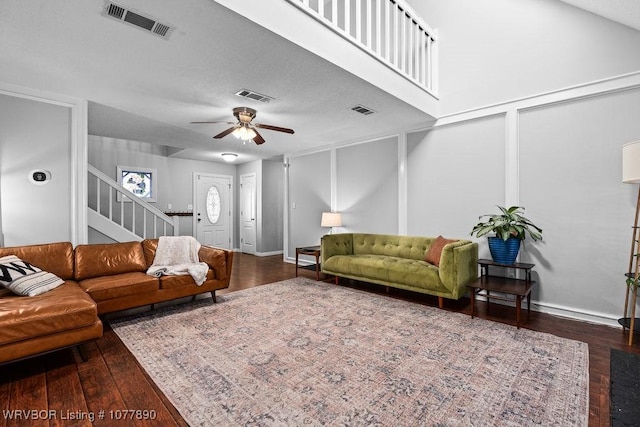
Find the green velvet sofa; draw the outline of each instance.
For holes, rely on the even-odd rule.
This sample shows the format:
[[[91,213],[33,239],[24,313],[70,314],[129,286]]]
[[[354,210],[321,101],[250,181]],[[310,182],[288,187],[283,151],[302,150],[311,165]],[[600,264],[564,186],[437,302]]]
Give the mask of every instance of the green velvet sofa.
[[[467,284],[478,278],[478,244],[467,240],[459,240],[447,243],[442,238],[353,233],[327,234],[321,239],[321,268],[324,273],[336,276],[336,284],[339,277],[363,281],[437,296],[439,300],[439,308],[443,307],[443,298],[458,299],[467,293]],[[438,258],[432,263],[425,261],[425,256],[432,245],[441,247]]]

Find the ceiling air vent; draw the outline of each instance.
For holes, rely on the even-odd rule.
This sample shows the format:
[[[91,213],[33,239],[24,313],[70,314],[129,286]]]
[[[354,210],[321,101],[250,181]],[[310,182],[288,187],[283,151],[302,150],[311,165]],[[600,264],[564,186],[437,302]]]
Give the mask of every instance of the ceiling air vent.
[[[353,107],[350,109],[361,114],[365,115],[369,115],[375,113],[375,111],[361,105],[357,105]]]
[[[251,90],[243,89],[236,93],[237,96],[248,98],[257,101],[265,103],[269,103],[270,101],[274,100],[274,98],[266,95],[260,94]]]
[[[155,18],[124,7],[110,1],[106,1],[103,15],[119,21],[124,22],[142,29],[163,38],[168,39],[173,29],[169,24],[158,22]]]

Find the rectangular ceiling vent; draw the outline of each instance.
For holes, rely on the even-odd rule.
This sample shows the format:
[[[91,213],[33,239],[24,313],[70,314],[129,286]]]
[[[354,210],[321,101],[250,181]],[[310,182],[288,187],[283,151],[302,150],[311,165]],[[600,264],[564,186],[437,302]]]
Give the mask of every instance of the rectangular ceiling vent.
[[[237,96],[248,98],[257,101],[265,103],[269,103],[270,101],[274,100],[274,98],[266,95],[260,94],[251,90],[243,89],[236,93]]]
[[[124,7],[108,0],[103,11],[103,15],[116,20],[135,26],[167,40],[174,28],[168,24],[159,22],[154,18],[150,16]]]
[[[361,105],[357,105],[353,107],[352,106],[351,110],[359,113],[365,115],[369,115],[375,113],[375,111],[369,108],[365,107]]]

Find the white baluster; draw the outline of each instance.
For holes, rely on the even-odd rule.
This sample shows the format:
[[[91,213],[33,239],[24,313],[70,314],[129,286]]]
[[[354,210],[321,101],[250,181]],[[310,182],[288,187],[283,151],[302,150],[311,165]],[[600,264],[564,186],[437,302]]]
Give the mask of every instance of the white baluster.
[[[96,210],[99,215],[101,212],[101,208],[100,210],[101,205],[101,201],[100,188],[100,181],[96,176]]]
[[[376,51],[378,55],[382,60],[383,57],[383,52],[381,44],[382,40],[382,19],[381,15],[382,9],[382,0],[375,0],[376,6],[376,24],[375,28],[376,36]]]
[[[344,30],[347,35],[351,36],[351,0],[345,0],[344,3]]]
[[[143,208],[143,239],[146,239],[147,233],[147,210]]]
[[[110,185],[109,188],[109,209],[108,207],[109,215],[109,220],[113,221],[113,189]]]
[[[338,0],[331,0],[331,21],[335,28],[339,28],[338,13]]]
[[[392,63],[391,48],[391,5],[391,1],[385,0],[385,57],[388,63]]]
[[[364,46],[367,44],[363,43],[362,28],[362,0],[356,0],[355,10],[355,14],[356,36],[355,34],[356,40]]]
[[[426,38],[425,31],[421,29],[420,34],[420,41],[419,46],[420,44],[421,59],[420,76],[419,80],[422,85],[426,87],[427,85],[426,80],[427,58],[427,53]]]
[[[401,10],[401,40],[400,38],[401,44],[401,69],[406,75],[407,65],[407,49],[406,51],[407,43],[407,21],[405,15],[404,10]]]

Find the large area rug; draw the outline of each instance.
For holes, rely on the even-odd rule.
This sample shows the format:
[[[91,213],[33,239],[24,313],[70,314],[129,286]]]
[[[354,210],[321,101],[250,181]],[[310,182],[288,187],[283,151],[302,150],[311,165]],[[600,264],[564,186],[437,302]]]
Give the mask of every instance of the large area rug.
[[[471,317],[392,298],[305,279],[298,278],[219,296],[217,305],[207,301],[172,307],[112,323],[114,330],[189,424],[193,426],[275,425],[390,426],[586,426],[588,422],[588,344]]]

